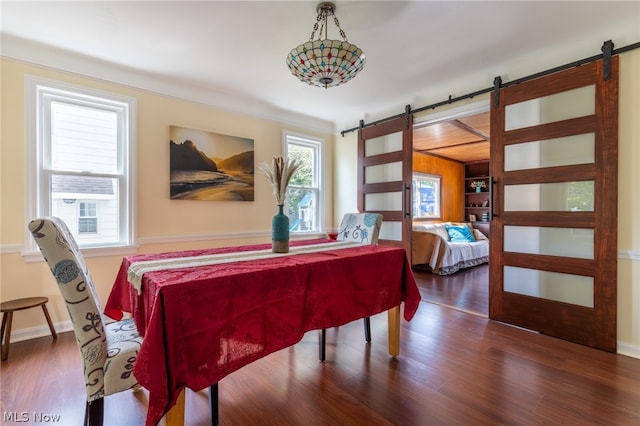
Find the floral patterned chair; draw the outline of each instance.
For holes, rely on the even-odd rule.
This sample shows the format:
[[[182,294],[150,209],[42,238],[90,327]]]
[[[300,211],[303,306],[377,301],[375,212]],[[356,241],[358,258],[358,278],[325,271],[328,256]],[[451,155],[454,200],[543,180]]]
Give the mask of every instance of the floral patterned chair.
[[[364,244],[377,244],[380,230],[383,218],[381,214],[373,213],[346,213],[343,217],[339,227],[336,240],[341,241],[352,241]],[[326,329],[322,329],[320,334],[319,357],[320,361],[324,361],[326,352]],[[368,343],[371,342],[370,317],[364,318],[365,338]]]
[[[133,320],[129,319],[107,324],[102,313],[93,283],[82,254],[64,222],[56,217],[47,217],[32,220],[28,226],[57,282],[67,307],[74,329],[77,342],[83,358],[86,395],[85,426],[103,425],[104,403],[103,397],[138,386],[132,371],[142,340]]]

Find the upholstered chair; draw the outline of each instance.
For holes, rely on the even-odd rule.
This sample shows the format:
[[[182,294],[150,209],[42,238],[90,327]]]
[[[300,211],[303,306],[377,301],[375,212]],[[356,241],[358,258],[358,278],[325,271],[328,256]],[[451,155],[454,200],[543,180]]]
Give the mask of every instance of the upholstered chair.
[[[31,221],[28,227],[41,251],[56,281],[67,306],[83,361],[86,393],[85,426],[103,425],[104,403],[103,397],[138,386],[132,371],[142,340],[133,320],[129,319],[116,322],[106,323],[93,283],[82,254],[64,222],[56,217],[45,217]]]
[[[383,217],[381,214],[373,213],[346,213],[343,217],[339,227],[336,240],[341,241],[351,241],[363,244],[377,244],[378,239]],[[319,357],[320,361],[324,361],[326,353],[326,329],[322,329],[320,334]],[[371,342],[370,318],[366,317],[364,320],[365,338],[368,343]]]

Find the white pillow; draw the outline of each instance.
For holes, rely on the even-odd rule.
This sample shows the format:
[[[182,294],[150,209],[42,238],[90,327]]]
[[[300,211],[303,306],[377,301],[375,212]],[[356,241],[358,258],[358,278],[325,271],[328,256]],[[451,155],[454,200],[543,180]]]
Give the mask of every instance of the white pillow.
[[[488,238],[479,230],[474,228],[473,231],[476,240],[488,240]]]

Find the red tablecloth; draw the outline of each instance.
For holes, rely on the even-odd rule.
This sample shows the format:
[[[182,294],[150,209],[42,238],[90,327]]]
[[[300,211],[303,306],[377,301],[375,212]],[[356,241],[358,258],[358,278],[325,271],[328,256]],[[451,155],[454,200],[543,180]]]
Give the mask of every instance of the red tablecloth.
[[[280,256],[269,259],[237,262],[144,273],[140,296],[127,281],[127,271],[132,262],[156,259],[264,249],[271,245],[259,245],[132,256],[124,258],[105,308],[105,314],[119,320],[125,312],[131,312],[144,339],[134,369],[134,374],[142,386],[149,390],[149,405],[146,425],[155,425],[175,402],[184,386],[197,391],[217,382],[230,373],[264,356],[297,343],[307,331],[337,326],[385,311],[404,302],[404,319],[410,320],[418,308],[420,295],[404,250],[396,247],[364,245],[353,248],[333,249],[329,240],[323,252]],[[318,244],[319,239],[292,243],[293,245]]]

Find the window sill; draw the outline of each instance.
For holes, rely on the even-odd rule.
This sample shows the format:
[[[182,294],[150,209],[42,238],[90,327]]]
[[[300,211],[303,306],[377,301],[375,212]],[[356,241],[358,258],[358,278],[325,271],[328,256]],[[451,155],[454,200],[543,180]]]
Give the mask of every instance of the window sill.
[[[327,233],[323,232],[315,231],[300,231],[296,232],[290,232],[290,239],[295,240],[300,240],[314,238],[327,238]]]

